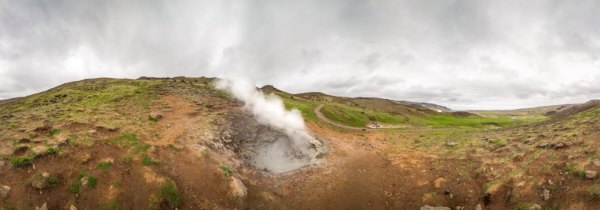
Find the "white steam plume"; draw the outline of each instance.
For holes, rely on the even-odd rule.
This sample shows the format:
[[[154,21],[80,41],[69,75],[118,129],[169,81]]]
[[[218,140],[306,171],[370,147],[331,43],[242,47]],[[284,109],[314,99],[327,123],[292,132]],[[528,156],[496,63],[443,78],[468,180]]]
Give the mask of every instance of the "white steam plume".
[[[282,100],[278,97],[274,95],[266,95],[256,89],[254,85],[247,80],[238,78],[221,80],[216,83],[218,88],[227,90],[236,98],[244,102],[245,106],[244,108],[253,114],[258,123],[281,131],[288,137],[277,137],[272,134],[264,134],[259,141],[264,140],[270,143],[257,148],[255,157],[253,157],[253,164],[258,168],[263,168],[278,173],[290,171],[300,167],[314,163],[322,145],[319,141],[309,134],[305,127],[304,121],[301,114],[298,110],[294,109],[290,111],[286,110]]]
[[[246,80],[237,78],[235,79],[223,79],[218,81],[217,88],[229,90],[233,96],[245,103],[245,108],[253,114],[259,123],[283,130],[289,135],[298,135],[298,131],[307,135],[303,118],[301,114],[297,109],[293,109],[290,111],[286,110],[282,100],[278,97],[274,95],[266,95],[256,89],[254,85]]]

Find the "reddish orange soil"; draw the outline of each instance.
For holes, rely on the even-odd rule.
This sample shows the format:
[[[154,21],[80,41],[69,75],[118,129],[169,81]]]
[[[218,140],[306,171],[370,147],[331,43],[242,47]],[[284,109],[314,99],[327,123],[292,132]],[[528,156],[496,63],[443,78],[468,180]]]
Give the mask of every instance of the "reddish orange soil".
[[[229,110],[241,109],[240,105],[220,98],[209,98],[207,102],[174,96],[165,96],[151,109],[161,112],[165,118],[146,128],[140,128],[140,139],[151,145],[149,156],[160,161],[159,165],[143,166],[138,157],[130,161],[123,158],[129,151],[101,140],[118,135],[110,132],[102,134],[93,146],[65,146],[61,155],[38,158],[35,162],[35,167],[20,168],[0,167],[0,183],[12,186],[9,198],[0,202],[0,206],[9,203],[22,209],[33,209],[47,202],[49,209],[66,209],[72,204],[81,209],[94,209],[115,203],[122,209],[145,209],[151,207],[153,197],[160,193],[159,186],[167,180],[173,180],[182,194],[179,209],[417,209],[425,205],[472,209],[478,204],[488,209],[506,209],[511,207],[508,201],[515,181],[509,181],[496,190],[490,200],[486,201],[482,186],[490,180],[475,173],[483,162],[479,159],[467,156],[463,158],[449,158],[416,150],[398,148],[383,140],[384,134],[377,131],[340,131],[315,123],[308,123],[309,130],[326,144],[329,150],[323,163],[282,174],[272,174],[255,170],[244,164],[233,154],[207,148],[198,144],[210,137],[210,126],[220,126],[210,122],[211,118]],[[600,206],[599,200],[580,201],[583,195],[561,191],[552,195],[554,200],[558,200],[569,209],[588,209]],[[218,167],[224,163],[232,167],[234,176],[239,177],[248,189],[248,197],[241,199],[233,197],[229,188],[229,180]],[[41,191],[35,190],[28,184],[29,178],[39,172],[47,172],[59,178],[59,185]],[[96,177],[99,181],[95,189],[82,189],[78,195],[69,191],[70,183],[83,171]],[[560,165],[549,171],[542,167],[543,158],[536,160],[528,170],[530,174],[542,174],[558,183],[562,179],[552,171],[560,171]],[[529,180],[522,195],[532,201],[541,201],[536,180]],[[98,162],[107,158],[114,159],[111,169],[104,171],[97,167]],[[569,179],[566,186],[583,187],[586,180]],[[90,160],[82,162],[80,156],[90,154]],[[62,129],[80,129],[75,123]],[[163,209],[170,208],[163,202],[156,207]],[[216,104],[207,108],[204,103]],[[472,173],[468,177],[463,173]]]

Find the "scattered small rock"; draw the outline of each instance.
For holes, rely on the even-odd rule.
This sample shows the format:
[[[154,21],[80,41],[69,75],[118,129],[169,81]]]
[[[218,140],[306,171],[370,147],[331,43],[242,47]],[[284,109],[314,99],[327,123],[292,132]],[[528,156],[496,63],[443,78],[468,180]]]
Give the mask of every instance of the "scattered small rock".
[[[442,184],[446,182],[446,179],[442,177],[440,177],[434,180],[434,186],[435,188],[439,188],[443,185]]]
[[[457,143],[453,141],[449,141],[445,144],[448,146],[453,146],[457,145]]]
[[[544,148],[548,146],[548,143],[547,143],[543,142],[545,143],[541,143],[536,147],[540,148]]]
[[[419,209],[422,210],[450,210],[452,209],[448,207],[444,207],[438,206],[439,207],[434,207],[426,205],[424,206],[423,206]]]
[[[81,181],[81,186],[83,187],[87,187],[87,186],[89,182],[89,177],[87,176],[83,176],[85,177],[81,178],[80,183]]]
[[[5,185],[0,187],[0,201],[8,197],[8,195],[11,189],[9,186],[5,186]]]
[[[99,162],[110,163],[114,163],[114,159],[110,157],[108,157],[103,159]]]
[[[600,167],[600,160],[598,159],[594,159],[596,160],[592,160],[594,161],[592,162],[595,166]]]
[[[231,175],[230,186],[233,196],[239,198],[244,199],[247,194],[247,189],[243,183],[239,178],[232,176]]]
[[[567,147],[567,144],[566,144],[562,142],[557,142],[559,143],[555,143],[553,146],[553,148],[559,150],[557,149],[561,149]]]
[[[50,181],[51,178],[49,173],[48,172],[44,172],[36,174],[32,177],[31,186],[39,190],[45,189],[45,188],[49,187]]]
[[[530,210],[540,210],[543,208],[538,204],[534,204],[530,206],[529,209]]]
[[[161,120],[162,118],[163,120],[163,115],[161,113],[153,111],[154,112],[151,112],[149,116],[152,120],[157,121]]]
[[[518,187],[522,187],[527,183],[525,181],[523,181],[519,182],[516,186]]]
[[[591,179],[592,179],[596,178],[598,173],[597,171],[589,170],[585,172],[585,174],[586,178]]]
[[[88,129],[88,134],[93,135],[94,135],[98,132],[94,129],[90,129],[89,131]]]
[[[69,210],[78,210],[77,207],[76,207],[73,205],[72,204],[69,208]]]
[[[546,201],[550,199],[550,190],[546,189],[544,189],[543,194],[544,201],[545,199]]]
[[[40,207],[36,207],[36,210],[48,210],[47,203],[45,203]]]
[[[482,210],[482,205],[481,204],[477,204],[475,208],[475,210]]]

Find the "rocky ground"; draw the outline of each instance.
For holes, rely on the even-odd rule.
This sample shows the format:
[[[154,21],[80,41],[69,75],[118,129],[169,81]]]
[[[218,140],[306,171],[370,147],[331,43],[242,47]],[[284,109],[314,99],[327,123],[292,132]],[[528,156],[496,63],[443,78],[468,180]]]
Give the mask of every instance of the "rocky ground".
[[[236,138],[234,122],[237,116],[244,115],[243,105],[212,85],[212,80],[207,78],[178,78],[160,79],[143,78],[136,80],[95,79],[66,84],[36,95],[0,103],[0,205],[5,209],[528,209],[600,209],[600,184],[597,173],[600,169],[600,113],[597,108],[586,109],[567,116],[529,125],[497,129],[453,129],[431,130],[381,129],[362,130],[339,128],[319,120],[306,120],[310,132],[323,142],[328,151],[319,163],[288,172],[276,174],[254,167],[248,163],[240,138]]]

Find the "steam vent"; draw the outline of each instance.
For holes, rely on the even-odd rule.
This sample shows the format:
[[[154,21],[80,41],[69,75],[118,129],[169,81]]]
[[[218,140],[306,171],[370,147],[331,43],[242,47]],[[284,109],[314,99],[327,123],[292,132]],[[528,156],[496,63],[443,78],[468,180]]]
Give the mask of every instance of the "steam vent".
[[[307,166],[320,163],[322,161],[320,158],[325,151],[321,142],[314,137],[301,132],[287,131],[259,123],[250,113],[237,113],[229,117],[228,129],[222,130],[221,139],[226,147],[231,149],[243,158],[246,163],[259,170],[264,170],[273,173],[282,173],[287,172]]]

